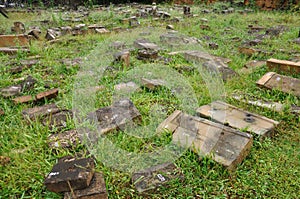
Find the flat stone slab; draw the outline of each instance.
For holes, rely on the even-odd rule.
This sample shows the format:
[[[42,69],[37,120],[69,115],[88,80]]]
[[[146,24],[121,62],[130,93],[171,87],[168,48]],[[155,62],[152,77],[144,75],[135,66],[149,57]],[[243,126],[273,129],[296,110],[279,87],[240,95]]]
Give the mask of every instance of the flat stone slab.
[[[298,73],[299,75],[300,71],[300,63],[290,61],[274,59],[272,58],[267,60],[267,67],[271,70],[281,71],[286,72],[291,74]]]
[[[242,67],[241,72],[250,72],[255,69],[258,68],[259,68],[266,64],[266,61],[253,60],[248,62],[243,66],[243,69]]]
[[[105,181],[102,173],[100,173],[96,172],[88,188],[73,191],[73,193],[69,192],[66,192],[64,195],[64,199],[108,199],[108,194],[107,194]]]
[[[221,101],[215,101],[210,104],[202,106],[197,109],[197,114],[202,117],[213,119],[215,121],[234,128],[242,130],[242,129],[246,129],[247,132],[252,132],[260,136],[264,137],[271,136],[274,129],[279,123],[279,122],[273,120],[263,116],[246,111],[238,108],[234,106]]]
[[[35,96],[32,96],[30,95],[18,97],[13,99],[14,103],[24,103],[35,102],[42,101],[46,99],[48,100],[54,98],[56,98],[58,95],[59,90],[56,88],[54,89],[53,89],[39,93]]]
[[[53,149],[64,148],[75,148],[80,142],[79,136],[76,130],[71,130],[56,134],[54,134],[50,135],[47,140],[48,140],[48,146]]]
[[[52,130],[56,128],[59,130],[67,126],[67,121],[73,117],[73,113],[71,111],[67,110],[62,110],[62,111],[55,113],[50,116],[44,118],[42,122],[43,125],[48,126],[50,130]]]
[[[171,180],[176,179],[181,179],[185,178],[180,168],[176,167],[173,163],[165,163],[155,166],[151,167],[147,169],[143,170],[133,173],[132,178],[132,182],[137,190],[140,193],[155,189],[166,184]]]
[[[5,97],[9,97],[18,95],[25,91],[27,91],[33,88],[36,82],[36,80],[30,76],[29,75],[26,79],[19,84],[7,87],[0,90],[1,91],[1,95]]]
[[[276,89],[281,91],[285,93],[289,93],[299,97],[300,95],[300,79],[290,77],[282,75],[280,75],[274,72],[268,72],[260,79],[255,83],[260,87],[270,89]]]
[[[180,146],[189,148],[198,154],[201,158],[204,156],[211,156],[212,159],[226,167],[229,170],[234,170],[238,164],[242,162],[245,157],[249,154],[253,142],[253,138],[251,134],[241,132],[232,128],[219,124],[203,118],[196,117],[186,114],[185,114],[180,111],[176,111],[168,117],[165,121],[160,124],[157,130],[159,133],[163,130],[167,130],[173,132],[173,138],[172,142]]]
[[[50,172],[45,179],[44,184],[47,188],[49,190],[56,193],[63,192],[69,192],[75,190],[87,188],[89,186],[94,174],[94,160],[90,158],[77,159],[73,158],[72,159],[68,158],[55,164]]]
[[[28,53],[31,51],[27,48],[22,47],[24,48],[15,47],[0,47],[0,52],[6,54],[10,55],[14,55],[18,53],[19,52]]]
[[[158,79],[149,79],[143,78],[141,79],[142,85],[151,90],[153,90],[164,85],[166,85],[166,82],[164,80]]]

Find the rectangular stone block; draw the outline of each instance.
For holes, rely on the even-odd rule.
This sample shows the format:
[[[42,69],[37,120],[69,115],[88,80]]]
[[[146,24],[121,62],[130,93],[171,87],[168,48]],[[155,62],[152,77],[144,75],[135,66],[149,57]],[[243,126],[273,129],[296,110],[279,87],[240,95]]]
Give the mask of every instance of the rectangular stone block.
[[[87,188],[90,184],[91,181],[94,174],[94,160],[90,158],[77,159],[73,158],[73,159],[68,158],[55,164],[50,172],[45,179],[44,184],[47,188],[49,190],[56,193],[63,192],[68,192],[76,190],[81,189]]]
[[[252,146],[253,141],[253,137],[247,133],[243,133],[239,131],[223,125],[210,121],[206,119],[192,116],[183,113],[177,110],[176,112],[166,119],[160,127],[168,130],[173,132],[173,138],[172,142],[180,146],[189,148],[195,152],[201,157],[208,156],[212,157],[212,159],[226,167],[229,170],[234,170],[238,164],[242,162],[244,158],[248,155]]]
[[[19,84],[11,86],[4,88],[1,89],[1,92],[2,96],[7,97],[15,96],[21,94],[22,92],[27,91],[33,88],[35,83],[36,83],[36,80],[30,76],[29,75],[26,79]]]
[[[84,189],[76,190],[72,193],[70,192],[66,192],[64,195],[64,199],[108,199],[108,195],[106,189],[105,181],[102,173],[95,173],[93,178],[89,186],[90,187],[88,187]]]
[[[289,93],[299,97],[300,95],[300,79],[290,77],[282,75],[280,75],[274,72],[268,72],[260,79],[256,82],[257,85],[263,88],[272,89],[276,89],[281,91],[285,93]]]
[[[29,53],[31,51],[27,48],[23,48],[13,47],[0,47],[0,53],[11,55],[14,55],[18,53],[19,52],[25,53]]]
[[[165,163],[155,166],[151,167],[147,169],[133,173],[132,179],[132,183],[134,184],[137,191],[141,193],[144,192],[155,189],[160,186],[167,184],[170,180],[175,179],[181,179],[185,178],[180,168],[176,167],[173,163]]]
[[[238,108],[234,106],[221,101],[215,101],[210,104],[202,106],[197,109],[197,114],[202,117],[210,118],[219,123],[225,124],[229,126],[240,130],[244,129],[248,132],[252,132],[262,137],[271,136],[274,129],[279,122],[273,120],[260,115],[243,110]]]
[[[280,60],[271,58],[267,60],[267,67],[271,70],[273,70],[287,72],[291,74],[298,73],[299,75],[300,71],[300,63],[292,62],[293,61]]]

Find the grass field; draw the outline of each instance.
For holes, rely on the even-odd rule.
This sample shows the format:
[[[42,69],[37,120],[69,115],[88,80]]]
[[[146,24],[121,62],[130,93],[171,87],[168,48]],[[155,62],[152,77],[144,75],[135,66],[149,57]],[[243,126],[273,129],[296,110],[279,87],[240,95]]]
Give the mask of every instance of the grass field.
[[[183,170],[185,177],[183,182],[175,180],[166,186],[146,195],[139,195],[130,181],[131,174],[106,167],[101,161],[97,161],[97,170],[104,173],[109,198],[299,198],[300,192],[300,117],[286,111],[278,112],[245,104],[232,99],[231,94],[238,92],[261,99],[283,103],[288,107],[292,105],[300,106],[298,97],[275,90],[267,90],[256,87],[255,82],[268,71],[266,65],[247,73],[239,72],[249,60],[265,60],[270,58],[285,59],[300,59],[300,45],[292,42],[298,35],[300,24],[300,13],[295,11],[277,11],[267,12],[255,10],[246,14],[236,12],[229,14],[201,13],[204,8],[212,8],[201,5],[191,7],[192,12],[199,16],[190,18],[184,18],[173,26],[179,33],[200,39],[202,48],[209,53],[231,59],[229,66],[240,75],[224,83],[224,93],[219,97],[236,106],[273,119],[280,122],[273,137],[260,142],[256,137],[250,153],[234,172],[229,172],[209,158],[205,158],[200,161],[196,154],[188,150],[174,163]],[[47,138],[51,133],[48,128],[36,121],[29,125],[24,121],[21,113],[23,109],[33,107],[33,104],[20,104],[16,105],[9,99],[0,97],[0,107],[5,113],[0,119],[0,156],[5,156],[11,159],[10,163],[4,166],[0,165],[0,198],[63,198],[58,194],[47,191],[43,183],[45,177],[60,157],[80,153],[88,156],[87,151],[83,145],[69,150],[63,149],[54,152],[47,146]],[[45,102],[49,103],[54,102],[61,108],[72,109],[73,103],[74,83],[79,66],[71,67],[61,63],[61,59],[85,57],[91,54],[92,50],[104,44],[110,37],[127,43],[137,37],[136,29],[131,31],[131,38],[124,38],[125,33],[112,33],[107,35],[63,36],[60,43],[50,44],[45,41],[33,41],[30,47],[31,55],[41,55],[40,62],[32,67],[18,74],[11,74],[5,71],[12,67],[11,62],[26,59],[29,55],[19,53],[13,58],[0,53],[0,89],[13,84],[15,79],[30,75],[38,80],[33,90],[23,94],[33,94],[46,90],[45,86],[52,88],[59,87],[60,91],[58,98]],[[183,109],[184,104],[170,93],[168,89],[161,88],[155,91],[144,89],[131,95],[131,99],[142,114],[145,125],[150,114],[152,105],[160,105],[167,109],[167,114],[171,114],[175,109]],[[11,33],[10,28],[14,21],[22,21],[27,26],[40,26],[44,36],[48,27],[57,27],[65,25],[73,26],[78,23],[63,22],[64,13],[55,13],[50,9],[39,14],[35,13],[10,13],[10,19],[0,18],[0,32],[5,33]],[[104,89],[96,94],[96,108],[110,105],[113,100],[114,85],[123,81],[128,75],[132,69],[145,63],[136,59],[134,50],[131,55],[131,65],[127,68],[118,63],[113,65],[113,70],[99,80],[98,85],[103,85]],[[158,149],[171,141],[171,134],[156,135],[145,139],[139,139],[128,135],[123,132],[113,132],[108,135],[109,139],[122,149],[132,152],[145,152]],[[273,53],[273,55],[266,55],[256,54],[250,57],[240,54],[238,48],[242,42],[248,39],[253,39],[253,35],[247,33],[249,24],[257,25],[268,28],[280,25],[285,25],[288,29],[277,37],[266,39],[256,47]],[[199,106],[210,103],[212,95],[206,85],[202,75],[196,70],[181,72],[181,77],[190,85],[193,90]],[[107,11],[92,11],[84,21],[87,24],[101,24],[111,29],[115,27],[129,28],[127,24],[121,24],[120,19],[127,17],[126,14],[117,14],[113,7]],[[167,55],[172,50],[166,49],[159,54],[172,59],[167,66],[176,71],[183,67],[193,66],[180,55]],[[141,27],[145,28],[149,26],[161,27],[163,33],[168,22],[151,18],[140,19]],[[174,16],[182,17],[182,12],[175,9],[170,10],[171,5],[158,5]],[[220,46],[216,51],[208,48],[209,42],[215,42]],[[36,20],[50,19],[51,24],[42,26]],[[64,130],[72,129],[76,126],[71,119]],[[210,30],[202,30],[199,25],[203,23],[210,26]],[[220,9],[223,4],[214,4],[213,8]],[[292,74],[293,77],[300,78],[300,74]],[[205,41],[204,36],[210,37],[210,41]],[[159,32],[151,32],[155,37]],[[208,22],[203,22],[202,18],[206,18]],[[151,64],[162,64],[155,62]]]

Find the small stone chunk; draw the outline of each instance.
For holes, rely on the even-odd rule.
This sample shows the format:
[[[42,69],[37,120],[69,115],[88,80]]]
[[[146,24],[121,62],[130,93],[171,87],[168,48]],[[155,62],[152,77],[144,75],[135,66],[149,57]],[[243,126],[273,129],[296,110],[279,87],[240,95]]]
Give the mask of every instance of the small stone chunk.
[[[94,174],[94,160],[90,158],[85,158],[81,159],[71,158],[73,159],[68,158],[68,159],[63,160],[54,165],[51,171],[45,179],[44,184],[47,188],[49,190],[56,193],[63,192],[68,192],[76,190],[81,189],[87,188],[90,184]]]

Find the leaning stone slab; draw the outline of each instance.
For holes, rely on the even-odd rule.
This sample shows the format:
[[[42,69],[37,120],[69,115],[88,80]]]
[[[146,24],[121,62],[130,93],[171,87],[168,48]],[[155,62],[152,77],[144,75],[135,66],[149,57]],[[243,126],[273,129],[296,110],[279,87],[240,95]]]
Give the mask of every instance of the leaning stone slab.
[[[64,199],[108,199],[108,194],[107,194],[105,181],[102,173],[97,173],[99,172],[95,173],[92,180],[88,188],[73,191],[73,193],[71,192],[66,192],[64,195]]]
[[[197,114],[202,117],[213,119],[215,121],[234,128],[242,130],[242,129],[246,129],[246,131],[250,133],[252,132],[262,137],[271,136],[273,132],[275,127],[280,123],[278,122],[260,115],[249,112],[238,108],[234,106],[221,101],[215,101],[210,104],[202,106],[197,109]]]
[[[7,87],[0,90],[1,91],[1,95],[5,97],[9,97],[18,95],[25,91],[27,91],[33,88],[35,83],[36,83],[36,80],[30,76],[29,75],[26,79],[19,84],[12,86]]]
[[[285,93],[289,93],[299,97],[300,95],[300,79],[290,77],[282,75],[280,75],[274,72],[268,72],[260,79],[255,83],[260,87],[270,89],[277,89]]]
[[[155,166],[151,167],[147,169],[143,170],[133,173],[132,180],[132,182],[137,190],[140,193],[155,189],[166,184],[171,180],[176,179],[181,179],[185,178],[180,168],[176,167],[173,163],[165,163]]]
[[[289,74],[294,74],[296,73],[300,74],[300,63],[292,62],[293,61],[280,60],[271,58],[267,60],[267,67],[271,70],[281,71],[291,73]]]
[[[66,159],[55,164],[50,172],[45,179],[44,184],[47,188],[49,190],[56,193],[63,192],[69,192],[75,190],[87,188],[90,184],[94,173],[94,160],[89,158],[78,159],[72,158],[74,159]]]
[[[244,158],[248,155],[252,146],[253,138],[250,134],[241,132],[232,128],[219,124],[203,118],[196,117],[186,114],[185,114],[180,111],[176,111],[160,125],[157,132],[161,132],[161,130],[167,130],[173,132],[173,138],[172,142],[180,146],[189,148],[195,152],[201,157],[206,156],[211,156],[213,160],[221,164],[230,170],[234,170],[238,164],[242,162]]]

